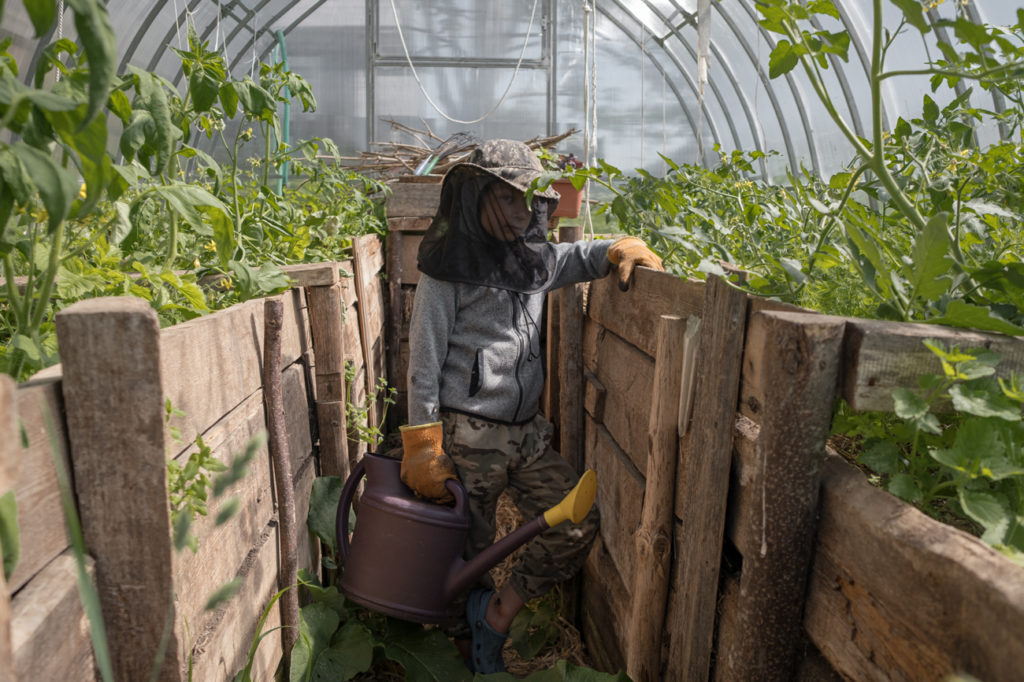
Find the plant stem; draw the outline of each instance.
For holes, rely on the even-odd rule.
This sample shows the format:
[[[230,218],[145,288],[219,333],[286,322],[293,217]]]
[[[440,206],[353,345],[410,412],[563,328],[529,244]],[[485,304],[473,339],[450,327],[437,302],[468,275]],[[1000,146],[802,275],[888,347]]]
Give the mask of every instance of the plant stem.
[[[174,264],[177,258],[177,251],[179,231],[178,222],[178,213],[172,208],[170,209],[171,217],[171,228],[167,252],[164,267],[165,272],[173,270]]]
[[[39,292],[39,297],[35,304],[33,312],[29,319],[29,328],[31,335],[35,337],[48,308],[58,268],[61,262],[61,256],[66,222],[61,220],[52,236],[52,241],[47,268]]]

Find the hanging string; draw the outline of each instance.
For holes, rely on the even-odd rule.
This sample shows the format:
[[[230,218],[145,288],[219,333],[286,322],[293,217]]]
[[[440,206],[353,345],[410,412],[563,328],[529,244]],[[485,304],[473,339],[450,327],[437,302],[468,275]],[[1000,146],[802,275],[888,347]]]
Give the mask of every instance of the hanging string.
[[[521,67],[532,33],[538,0],[534,0],[529,23],[525,40],[513,73],[505,90],[495,105],[484,115],[474,120],[462,120],[451,117],[439,107],[427,92],[413,63],[404,36],[396,7],[395,0],[390,0],[391,7],[397,31],[408,65],[421,92],[435,111],[450,122],[462,124],[475,124],[483,121],[490,117],[501,105],[508,95]]]
[[[175,19],[176,33],[176,37],[178,44],[178,49],[184,49],[181,38],[181,30],[179,17],[180,15],[179,13],[177,0],[174,0],[173,7]]]
[[[640,97],[640,112],[641,134],[640,159],[640,168],[644,167],[645,126],[645,70],[646,54],[645,50],[646,32],[646,26],[641,22],[641,39],[640,46],[641,50]]]
[[[593,3],[583,0],[584,26],[584,150],[585,164],[589,167],[596,162],[597,125],[596,104],[597,73],[596,66],[596,14]],[[583,214],[584,226],[591,239],[595,237],[590,205],[590,180],[584,185]]]
[[[702,127],[703,123],[704,99],[705,87],[708,81],[708,77],[710,42],[710,18],[711,0],[698,0],[697,19],[698,47],[698,115],[697,142],[699,157],[698,164],[704,165],[704,151]]]
[[[667,145],[667,117],[666,94],[666,77],[664,71],[662,71],[661,88],[662,118],[662,148],[661,171],[663,177],[667,172],[667,165],[664,157],[668,156]]]
[[[63,26],[64,4],[64,0],[58,0],[57,29],[57,38],[59,42],[63,37]],[[55,79],[58,83],[61,79],[61,72],[59,68],[55,71]]]
[[[256,49],[257,29],[256,27],[259,22],[259,14],[257,11],[254,15],[255,21],[252,27],[252,55],[250,69],[250,78],[255,78],[255,73],[257,62],[258,62]]]

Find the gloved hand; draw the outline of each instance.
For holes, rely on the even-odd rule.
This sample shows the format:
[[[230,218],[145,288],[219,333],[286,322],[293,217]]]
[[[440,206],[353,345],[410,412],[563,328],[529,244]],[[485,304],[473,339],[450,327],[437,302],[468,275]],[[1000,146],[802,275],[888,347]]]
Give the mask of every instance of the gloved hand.
[[[404,452],[400,473],[401,480],[419,497],[432,500],[440,504],[446,504],[452,502],[454,498],[444,485],[449,478],[458,480],[454,463],[442,449],[442,422],[433,422],[416,426],[400,426]]]
[[[638,238],[629,236],[616,239],[607,252],[608,261],[617,266],[620,291],[625,291],[629,289],[634,269],[638,265],[661,271],[664,270],[661,259]]]

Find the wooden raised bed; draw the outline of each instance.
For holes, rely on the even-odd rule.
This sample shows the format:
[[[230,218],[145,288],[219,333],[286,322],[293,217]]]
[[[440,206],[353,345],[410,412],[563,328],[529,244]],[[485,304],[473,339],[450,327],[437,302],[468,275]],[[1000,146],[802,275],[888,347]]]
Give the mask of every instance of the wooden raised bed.
[[[13,489],[19,510],[21,558],[0,600],[0,678],[7,680],[95,679],[95,661],[60,502],[59,475],[73,474],[73,490],[88,552],[86,565],[99,593],[116,679],[148,679],[161,646],[165,650],[160,680],[203,679],[229,679],[243,667],[261,613],[278,589],[278,529],[275,486],[266,444],[251,463],[249,473],[221,498],[239,497],[239,513],[227,524],[215,528],[216,504],[193,524],[199,551],[175,552],[171,544],[166,463],[170,458],[183,462],[196,446],[174,441],[169,428],[176,427],[187,442],[199,434],[221,462],[240,452],[250,436],[266,427],[262,381],[263,301],[252,301],[161,331],[147,302],[133,297],[81,301],[58,314],[58,333],[63,362],[21,386],[0,380],[0,494]],[[319,572],[319,547],[305,529],[311,483],[319,473],[344,473],[366,445],[346,443],[344,400],[360,401],[382,372],[384,309],[378,272],[384,264],[379,239],[357,239],[353,262],[288,268],[297,286],[284,296],[281,365],[282,394],[300,537],[297,548],[300,567]],[[269,680],[281,657],[281,637],[269,636],[258,648],[252,678]],[[212,612],[204,607],[212,592],[234,578],[241,582],[236,596]],[[165,399],[184,414],[164,423]],[[346,386],[343,362],[354,364],[357,377]],[[281,624],[276,607],[263,626],[268,629]],[[22,448],[18,420],[28,442]],[[364,344],[362,331],[374,336]]]

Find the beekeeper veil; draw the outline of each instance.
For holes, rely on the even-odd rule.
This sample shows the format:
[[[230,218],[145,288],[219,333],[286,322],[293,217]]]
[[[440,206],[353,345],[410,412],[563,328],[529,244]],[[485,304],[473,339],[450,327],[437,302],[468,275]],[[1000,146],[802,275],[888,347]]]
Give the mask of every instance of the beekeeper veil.
[[[479,144],[466,161],[451,168],[443,180],[439,208],[418,250],[418,264],[421,271],[438,280],[481,285],[524,293],[534,293],[546,290],[555,273],[554,246],[546,240],[548,216],[557,204],[559,194],[551,188],[535,193],[530,206],[526,206],[523,195],[532,181],[544,172],[539,159],[526,144],[510,140],[490,140]]]

